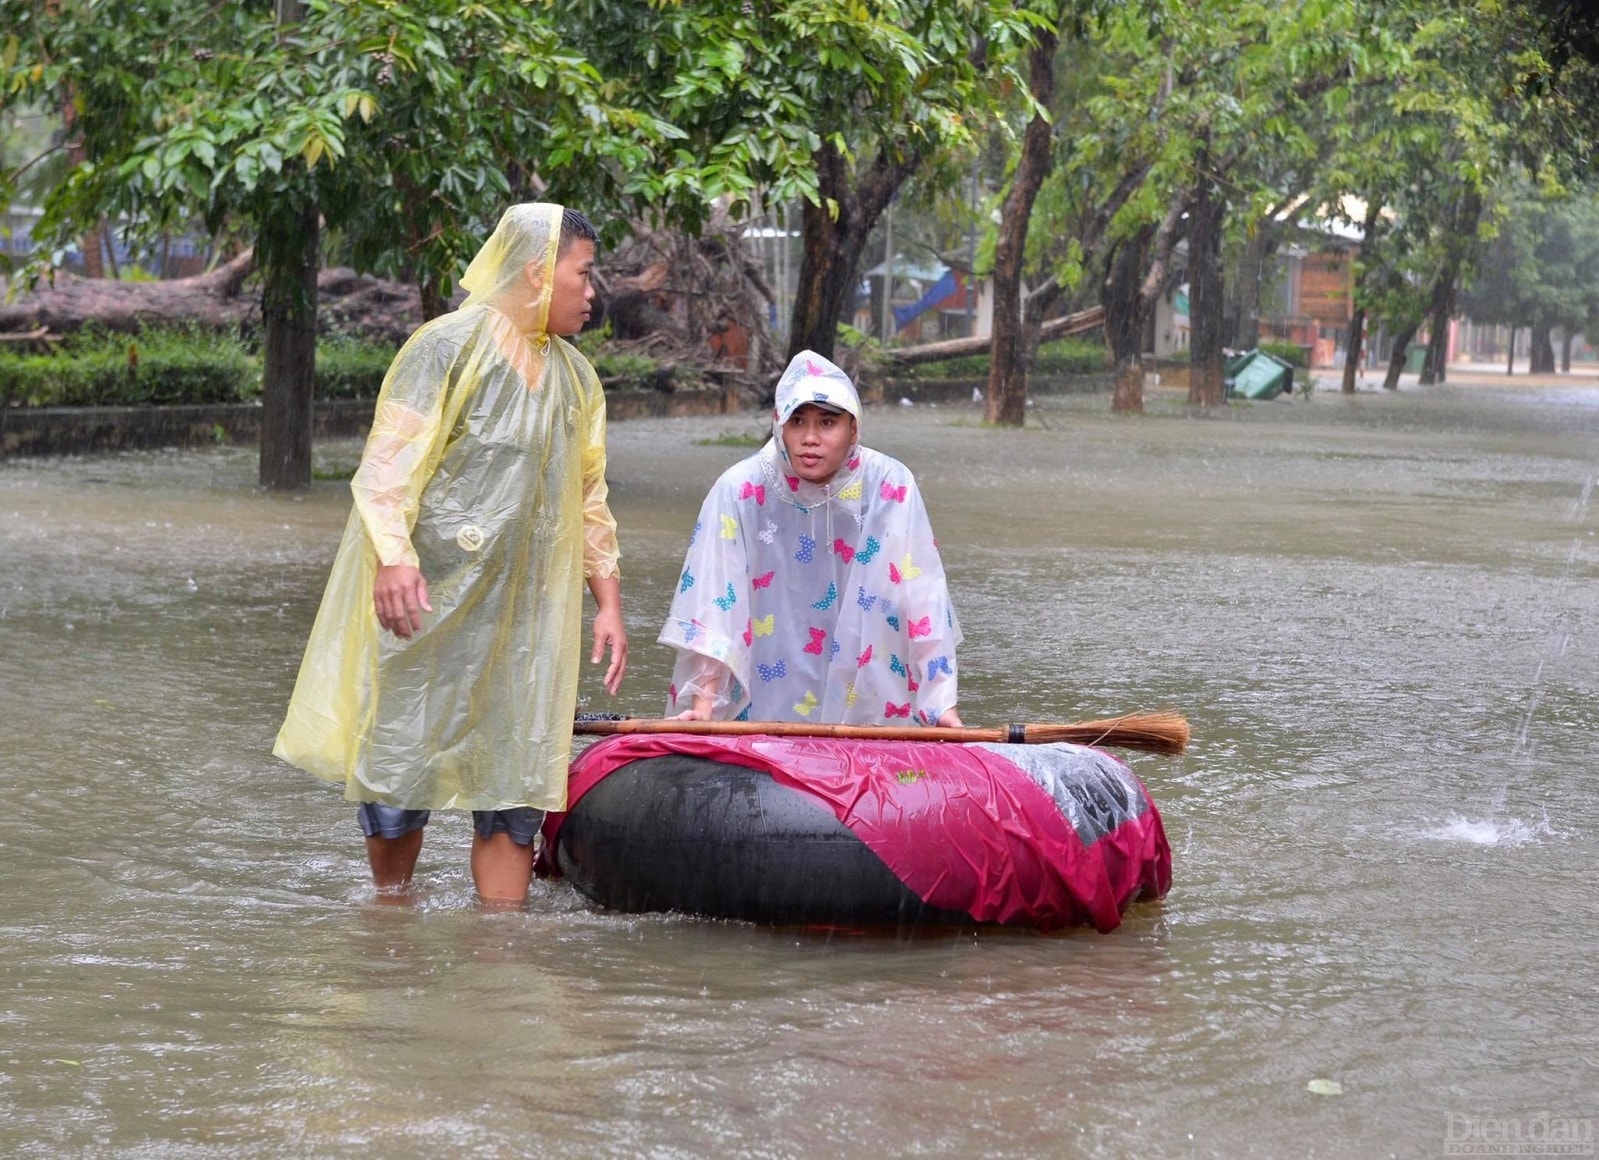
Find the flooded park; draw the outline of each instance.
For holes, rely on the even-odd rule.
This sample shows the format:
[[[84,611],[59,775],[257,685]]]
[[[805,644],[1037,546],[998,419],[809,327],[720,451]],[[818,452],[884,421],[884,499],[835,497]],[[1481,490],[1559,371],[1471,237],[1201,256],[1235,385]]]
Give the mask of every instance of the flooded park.
[[[524,911],[488,912],[474,904],[463,815],[436,816],[412,906],[380,905],[370,885],[353,811],[336,792],[269,755],[345,515],[358,441],[319,444],[319,480],[307,494],[260,491],[252,447],[0,462],[0,748],[10,807],[0,819],[0,1151],[8,1155],[285,1155],[880,1156],[1432,1157],[1482,1131],[1593,1133],[1599,926],[1589,875],[1599,859],[1592,791],[1599,715],[1598,382],[1573,376],[1554,387],[1489,381],[1238,404],[1199,416],[1170,388],[1152,390],[1146,416],[1111,416],[1104,396],[1040,397],[1023,432],[986,429],[976,406],[874,407],[863,440],[909,463],[922,482],[964,625],[962,708],[967,724],[1067,721],[1162,707],[1188,715],[1195,739],[1183,758],[1129,755],[1162,811],[1174,853],[1174,887],[1112,931],[859,933],[601,913],[561,881],[539,881]],[[613,423],[608,474],[621,537],[631,671],[615,702],[587,674],[583,707],[658,715],[672,655],[656,643],[703,490],[762,426],[752,415]]]

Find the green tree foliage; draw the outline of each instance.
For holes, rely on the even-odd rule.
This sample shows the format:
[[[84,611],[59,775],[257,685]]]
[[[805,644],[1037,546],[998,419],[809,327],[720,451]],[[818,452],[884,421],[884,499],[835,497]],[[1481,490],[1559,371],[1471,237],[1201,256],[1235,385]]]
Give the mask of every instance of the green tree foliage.
[[[661,195],[653,149],[672,132],[657,120],[610,102],[597,71],[562,45],[556,11],[517,0],[311,0],[307,4],[193,6],[168,0],[65,0],[53,5],[0,0],[0,26],[9,29],[0,58],[11,100],[72,104],[81,162],[44,198],[37,236],[54,245],[37,257],[47,263],[88,226],[110,217],[131,234],[150,236],[198,217],[213,232],[234,230],[254,240],[263,278],[266,360],[261,479],[270,486],[293,487],[309,482],[310,379],[318,231],[335,230],[359,264],[388,273],[410,273],[436,308],[463,259],[504,204],[536,187],[577,204]]]
[[[714,0],[687,0],[644,6],[611,0],[583,0],[567,10],[582,49],[625,93],[627,102],[675,126],[685,134],[672,160],[677,183],[663,203],[685,217],[708,196],[726,196],[735,214],[746,208],[801,205],[804,251],[790,332],[791,352],[806,347],[829,355],[858,281],[859,260],[871,229],[904,182],[937,154],[970,154],[1003,80],[1014,80],[1009,65],[1035,17],[1001,0],[800,0],[735,4]]]
[[[1532,329],[1531,371],[1540,372],[1555,370],[1551,334],[1558,327],[1569,335],[1592,326],[1599,317],[1599,202],[1590,190],[1575,196],[1547,197],[1523,181],[1510,189],[1493,237],[1461,295],[1460,305],[1474,320]]]

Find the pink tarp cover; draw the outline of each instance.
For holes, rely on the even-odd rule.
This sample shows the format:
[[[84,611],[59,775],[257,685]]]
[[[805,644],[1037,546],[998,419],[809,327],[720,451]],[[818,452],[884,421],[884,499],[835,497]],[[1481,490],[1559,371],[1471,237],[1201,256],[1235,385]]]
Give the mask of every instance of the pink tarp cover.
[[[1164,896],[1171,883],[1171,855],[1159,813],[1140,782],[1147,808],[1087,846],[1047,792],[1015,765],[988,748],[946,743],[844,741],[818,738],[728,737],[661,734],[613,736],[590,746],[571,767],[568,810],[596,783],[626,763],[656,756],[682,754],[766,771],[777,781],[826,807],[927,904],[970,914],[975,920],[1051,929],[1087,923],[1107,932],[1120,924],[1122,911],[1135,899]],[[564,815],[555,813],[544,823],[545,851],[552,851]],[[554,873],[551,858],[540,870]]]

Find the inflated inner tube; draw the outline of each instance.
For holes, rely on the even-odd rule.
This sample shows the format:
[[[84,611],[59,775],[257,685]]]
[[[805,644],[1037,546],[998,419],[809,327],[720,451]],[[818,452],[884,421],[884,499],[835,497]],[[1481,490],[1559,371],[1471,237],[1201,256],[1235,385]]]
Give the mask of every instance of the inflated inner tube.
[[[764,771],[698,757],[674,754],[633,761],[611,773],[577,800],[558,832],[555,859],[562,873],[590,900],[623,912],[673,911],[776,925],[834,924],[855,926],[974,925],[970,914],[931,906],[906,887],[881,859],[824,807],[777,782]]]

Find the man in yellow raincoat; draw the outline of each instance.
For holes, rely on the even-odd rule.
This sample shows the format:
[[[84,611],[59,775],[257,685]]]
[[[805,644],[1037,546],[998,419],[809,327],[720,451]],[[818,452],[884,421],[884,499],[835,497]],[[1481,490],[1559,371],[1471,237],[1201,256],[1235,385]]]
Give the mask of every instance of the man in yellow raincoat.
[[[422,326],[400,350],[385,379],[361,463],[351,483],[355,501],[273,752],[319,777],[341,783],[358,808],[375,883],[389,892],[409,886],[430,809],[473,810],[472,874],[485,901],[517,903],[526,898],[541,811],[564,808],[580,656],[583,580],[597,600],[591,661],[611,652],[604,685],[614,695],[627,666],[615,525],[607,505],[604,396],[591,366],[563,337],[577,334],[589,316],[597,234],[584,216],[553,204],[512,206],[461,279],[470,296],[458,310]]]

